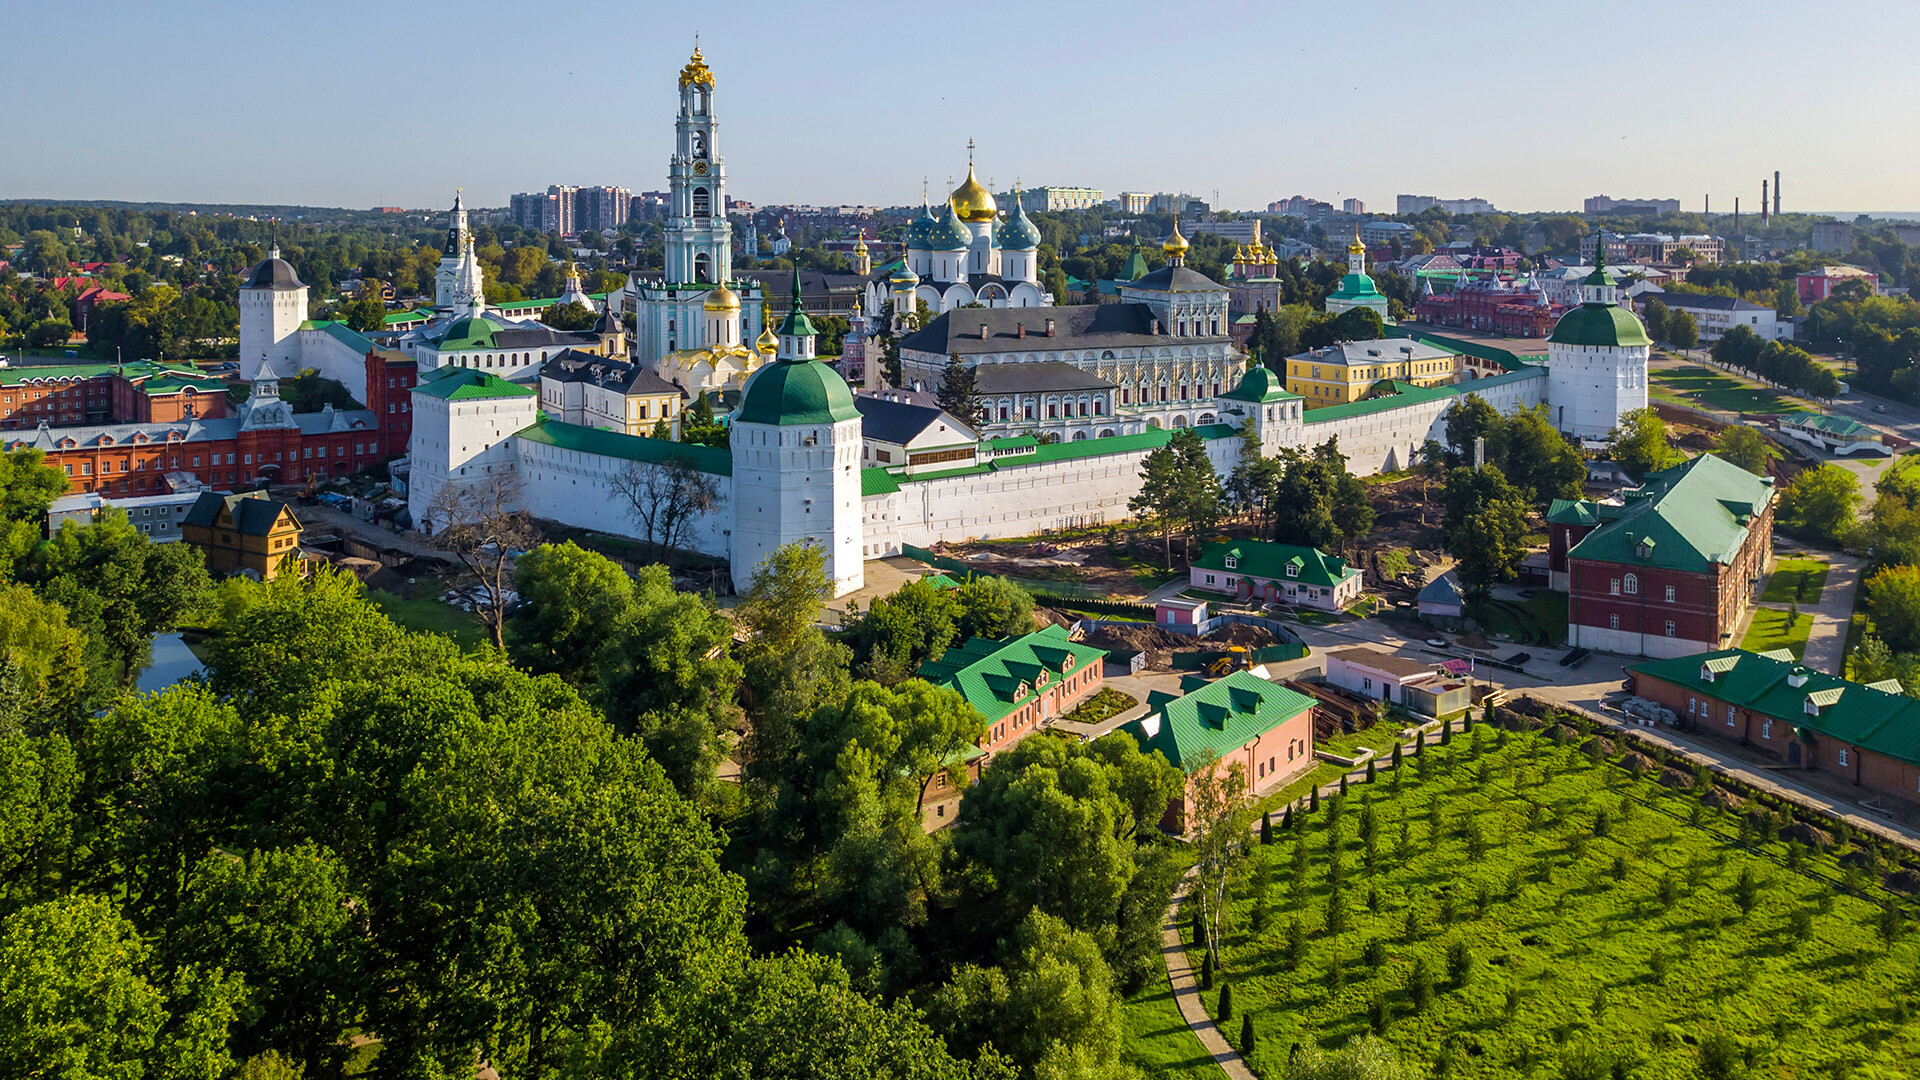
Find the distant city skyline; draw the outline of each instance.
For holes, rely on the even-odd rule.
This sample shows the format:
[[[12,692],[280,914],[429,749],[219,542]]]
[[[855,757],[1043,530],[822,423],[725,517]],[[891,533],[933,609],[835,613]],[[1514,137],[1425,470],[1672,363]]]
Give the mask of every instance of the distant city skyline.
[[[981,178],[1003,192],[1015,183],[1194,193],[1227,209],[1253,210],[1295,194],[1387,212],[1399,193],[1486,198],[1503,211],[1577,210],[1588,195],[1678,199],[1683,210],[1758,210],[1761,180],[1782,171],[1787,212],[1920,212],[1920,85],[1904,46],[1920,28],[1920,7],[1889,3],[1611,4],[1602,28],[1585,5],[1545,5],[1437,19],[1431,6],[1389,3],[1303,8],[1217,4],[1205,24],[1166,19],[1160,5],[991,7],[975,26],[901,7],[828,2],[705,9],[578,3],[561,18],[498,1],[392,7],[356,2],[297,12],[215,0],[186,8],[139,8],[82,0],[9,12],[16,48],[0,77],[8,91],[0,197],[439,209],[464,187],[471,205],[505,207],[511,194],[561,184],[663,189],[678,71],[698,37],[718,80],[719,141],[735,197],[752,202],[903,205],[964,175],[971,137]]]

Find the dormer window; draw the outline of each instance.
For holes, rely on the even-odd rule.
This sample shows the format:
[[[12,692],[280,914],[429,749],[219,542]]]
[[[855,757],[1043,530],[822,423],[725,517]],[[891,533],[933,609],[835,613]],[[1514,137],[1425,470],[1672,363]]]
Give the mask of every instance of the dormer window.
[[[1298,564],[1290,563],[1286,567],[1286,576],[1290,578],[1297,578],[1299,573],[1299,568]]]
[[[1228,555],[1224,559],[1224,567],[1229,570],[1236,569],[1238,561],[1236,556]]]

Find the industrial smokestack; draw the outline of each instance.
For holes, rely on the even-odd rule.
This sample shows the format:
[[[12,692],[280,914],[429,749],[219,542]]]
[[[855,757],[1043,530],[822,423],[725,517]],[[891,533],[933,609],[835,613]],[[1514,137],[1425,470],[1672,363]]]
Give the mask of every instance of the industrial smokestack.
[[[1781,201],[1780,171],[1776,169],[1774,173],[1773,190],[1773,199],[1772,210],[1773,214],[1777,216],[1781,211]]]
[[[1761,203],[1762,223],[1769,221],[1769,182],[1765,179],[1762,180],[1762,198]]]
[[[1711,214],[1710,201],[1710,194],[1703,195],[1703,215],[1710,218]]]
[[[1734,233],[1737,238],[1742,235],[1740,229],[1740,206],[1739,199],[1736,195],[1734,206],[1733,219]]]

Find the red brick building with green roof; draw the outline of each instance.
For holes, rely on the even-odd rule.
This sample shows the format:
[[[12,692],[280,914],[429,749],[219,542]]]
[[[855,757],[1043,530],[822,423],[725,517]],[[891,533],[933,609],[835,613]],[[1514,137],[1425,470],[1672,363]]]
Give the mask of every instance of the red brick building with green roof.
[[[988,722],[987,734],[978,745],[989,754],[1001,750],[1036,730],[1044,722],[1063,715],[1102,687],[1105,651],[1071,640],[1065,627],[1050,626],[1034,633],[1002,641],[977,637],[948,650],[940,659],[921,665],[919,678],[957,690]]]
[[[1754,589],[1770,564],[1774,500],[1772,483],[1707,453],[1666,471],[1649,475],[1646,485],[1624,493],[1625,504],[1557,503],[1549,516],[1550,551],[1565,551],[1569,645],[1632,655],[1679,656],[1725,647],[1754,601]]]
[[[1828,773],[1882,794],[1920,802],[1920,702],[1905,695],[1897,681],[1857,684],[1801,665],[1786,651],[1756,654],[1737,648],[1646,662],[1631,668],[1634,693],[1672,709],[1686,728],[1753,747],[1791,766]]]
[[[1208,763],[1218,770],[1238,764],[1244,769],[1250,792],[1259,795],[1283,785],[1314,765],[1313,699],[1242,670],[1178,696],[1155,692],[1148,696],[1149,713],[1121,728],[1139,742],[1143,752],[1158,752],[1188,775],[1188,794],[1171,801],[1162,827],[1177,835],[1186,831],[1185,809],[1193,780]]]

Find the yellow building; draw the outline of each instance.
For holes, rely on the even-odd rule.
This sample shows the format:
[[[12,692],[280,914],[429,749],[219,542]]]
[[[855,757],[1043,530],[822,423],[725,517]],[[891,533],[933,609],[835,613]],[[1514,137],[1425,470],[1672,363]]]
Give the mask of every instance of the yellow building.
[[[202,549],[208,570],[217,574],[243,574],[258,580],[270,580],[289,567],[298,566],[298,541],[303,527],[288,505],[269,498],[262,490],[224,495],[214,492],[202,492],[181,524],[182,541]]]
[[[1450,384],[1458,379],[1461,369],[1459,355],[1410,339],[1379,339],[1367,341],[1341,343],[1297,354],[1287,359],[1286,390],[1303,398],[1307,408],[1358,401],[1366,397],[1375,384],[1384,381],[1402,381],[1425,387]]]

